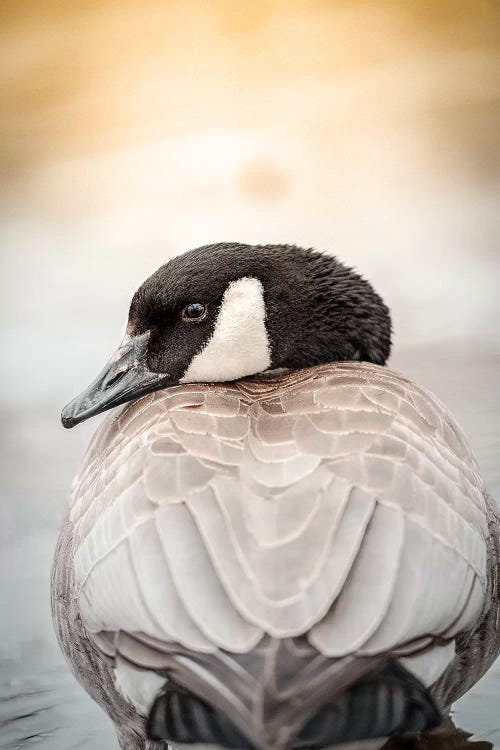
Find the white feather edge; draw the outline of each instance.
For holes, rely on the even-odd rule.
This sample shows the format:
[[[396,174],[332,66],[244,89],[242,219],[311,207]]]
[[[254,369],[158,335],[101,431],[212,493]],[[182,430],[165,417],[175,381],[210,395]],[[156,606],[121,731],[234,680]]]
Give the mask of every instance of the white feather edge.
[[[167,680],[154,672],[134,668],[117,656],[114,671],[114,678],[115,686],[119,692],[128,702],[133,704],[141,716],[147,716],[156,697],[165,684]]]
[[[400,664],[413,674],[427,687],[433,685],[453,661],[455,657],[455,641],[451,641],[445,645],[432,647],[421,654],[417,654],[409,657],[403,657],[399,659]]]

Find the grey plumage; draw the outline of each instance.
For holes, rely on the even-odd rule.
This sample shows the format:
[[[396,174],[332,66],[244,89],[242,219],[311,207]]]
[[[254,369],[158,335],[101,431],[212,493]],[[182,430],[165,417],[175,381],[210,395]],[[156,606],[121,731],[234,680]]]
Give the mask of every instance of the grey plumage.
[[[368,669],[395,659],[429,685],[444,712],[486,670],[498,653],[498,512],[486,492],[466,440],[448,412],[435,398],[394,372],[371,364],[339,363],[228,384],[176,386],[144,397],[108,417],[94,438],[77,477],[53,567],[53,615],[61,645],[79,679],[120,728],[122,747],[161,748],[145,738],[145,718],[117,691],[114,666],[120,662],[155,672],[197,692],[210,704],[228,714],[241,732],[260,748],[289,744],[312,709],[320,707],[328,692],[307,690],[299,665],[315,673],[316,685],[349,685]],[[265,680],[255,680],[255,669],[274,669]],[[288,659],[271,658],[277,649],[287,649]]]

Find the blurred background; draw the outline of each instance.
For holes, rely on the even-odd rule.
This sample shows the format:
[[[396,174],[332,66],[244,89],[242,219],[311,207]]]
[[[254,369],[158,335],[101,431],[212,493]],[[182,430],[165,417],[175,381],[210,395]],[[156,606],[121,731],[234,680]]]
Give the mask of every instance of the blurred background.
[[[56,647],[49,614],[49,571],[63,505],[76,468],[96,421],[68,433],[59,426],[59,409],[92,379],[119,340],[131,295],[141,281],[172,255],[212,241],[291,242],[333,252],[367,276],[393,309],[396,342],[391,364],[440,395],[466,429],[492,493],[500,499],[500,250],[500,5],[497,0],[352,0],[255,0],[146,0],[114,1],[1,0],[0,67],[1,430],[0,565],[0,747],[99,750],[115,747],[110,725],[74,681]],[[456,706],[456,721],[476,737],[500,746],[498,711],[500,665]]]

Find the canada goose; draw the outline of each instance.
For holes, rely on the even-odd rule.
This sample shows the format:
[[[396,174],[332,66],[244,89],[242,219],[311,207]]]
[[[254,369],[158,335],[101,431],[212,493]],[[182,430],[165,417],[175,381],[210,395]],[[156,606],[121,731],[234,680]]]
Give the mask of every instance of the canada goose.
[[[125,338],[95,382],[62,411],[65,427],[123,403],[98,428],[74,483],[55,558],[52,589],[54,621],[60,644],[79,681],[112,718],[122,749],[152,750],[170,743],[207,743],[234,748],[312,748],[435,728],[455,701],[488,669],[499,651],[498,577],[499,513],[484,487],[464,435],[440,402],[404,377],[383,367],[390,353],[391,325],[388,309],[367,281],[332,257],[296,247],[219,244],[198,248],[168,262],[142,284],[132,299]]]

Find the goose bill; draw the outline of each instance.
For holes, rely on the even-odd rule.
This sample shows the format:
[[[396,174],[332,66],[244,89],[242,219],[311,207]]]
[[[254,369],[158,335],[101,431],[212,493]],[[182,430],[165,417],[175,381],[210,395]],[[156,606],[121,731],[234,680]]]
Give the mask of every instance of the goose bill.
[[[61,415],[62,424],[66,428],[70,428],[91,417],[114,407],[137,398],[172,383],[168,373],[154,373],[147,366],[147,347],[150,331],[141,335],[133,337],[125,336],[120,346],[94,381],[79,395],[65,406]]]

